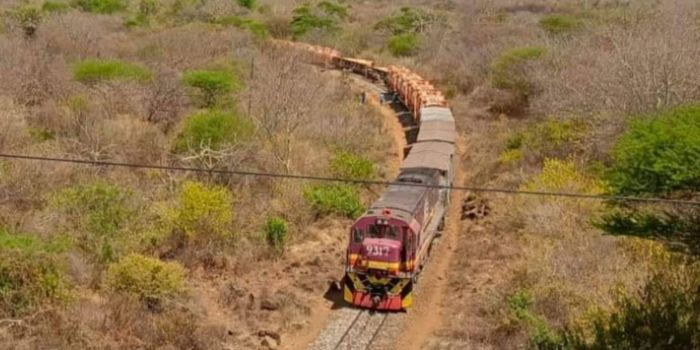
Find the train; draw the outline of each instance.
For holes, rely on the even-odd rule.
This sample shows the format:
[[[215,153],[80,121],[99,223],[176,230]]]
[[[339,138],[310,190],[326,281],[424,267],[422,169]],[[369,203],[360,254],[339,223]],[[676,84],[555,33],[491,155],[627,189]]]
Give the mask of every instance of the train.
[[[344,300],[348,303],[361,308],[390,311],[408,310],[413,304],[414,287],[430,255],[433,242],[444,228],[454,174],[453,161],[457,136],[453,114],[443,94],[428,81],[409,69],[397,66],[376,66],[374,61],[344,57],[338,50],[305,44],[288,42],[284,45],[292,45],[308,54],[311,62],[332,68],[347,70],[376,81],[383,81],[412,115],[415,123],[418,127],[418,135],[401,165],[399,175],[354,223],[349,230],[345,271],[341,286]]]

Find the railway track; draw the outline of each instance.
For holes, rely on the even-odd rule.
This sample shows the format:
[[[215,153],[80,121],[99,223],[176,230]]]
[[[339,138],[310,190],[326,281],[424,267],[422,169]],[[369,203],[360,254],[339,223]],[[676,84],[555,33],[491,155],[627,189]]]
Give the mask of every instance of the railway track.
[[[380,335],[389,318],[393,315],[389,313],[377,312],[364,309],[343,309],[338,311],[338,316],[322,331],[322,335],[309,347],[309,350],[368,350],[375,349]]]

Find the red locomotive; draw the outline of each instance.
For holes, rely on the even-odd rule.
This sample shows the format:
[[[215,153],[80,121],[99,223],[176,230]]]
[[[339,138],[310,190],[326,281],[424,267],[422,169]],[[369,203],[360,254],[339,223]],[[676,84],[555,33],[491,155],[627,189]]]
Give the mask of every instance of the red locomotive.
[[[382,310],[402,310],[411,307],[413,299],[413,287],[429,255],[433,240],[443,228],[453,176],[452,161],[456,136],[454,119],[442,93],[427,81],[406,68],[392,66],[387,68],[375,66],[372,61],[343,57],[335,50],[303,44],[299,46],[312,55],[312,61],[328,66],[349,70],[375,80],[383,80],[412,114],[419,129],[417,141],[410,146],[410,151],[402,164],[399,176],[352,226],[349,236],[346,271],[343,281],[344,298],[347,302],[360,307]]]

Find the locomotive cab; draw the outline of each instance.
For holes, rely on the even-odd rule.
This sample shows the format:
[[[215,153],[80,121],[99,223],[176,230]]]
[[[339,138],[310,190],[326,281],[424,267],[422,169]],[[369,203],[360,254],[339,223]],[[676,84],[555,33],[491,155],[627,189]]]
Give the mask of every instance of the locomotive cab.
[[[415,242],[414,231],[410,226],[401,216],[409,217],[409,215],[396,212],[386,208],[378,212],[372,211],[356,221],[350,232],[350,243],[348,247],[346,274],[344,281],[344,290],[345,300],[352,304],[362,307],[385,310],[399,310],[407,308],[411,303],[411,281],[413,269],[414,247]]]

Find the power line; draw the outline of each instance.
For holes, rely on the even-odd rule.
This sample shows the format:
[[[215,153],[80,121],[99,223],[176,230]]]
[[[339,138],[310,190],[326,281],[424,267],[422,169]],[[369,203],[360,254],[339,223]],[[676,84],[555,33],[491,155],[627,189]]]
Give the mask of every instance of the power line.
[[[89,165],[161,170],[189,172],[271,178],[299,180],[307,180],[327,182],[347,183],[369,185],[397,185],[411,187],[433,188],[488,193],[497,193],[515,195],[524,195],[558,197],[562,197],[611,201],[645,202],[650,203],[659,203],[700,206],[700,201],[657,198],[651,198],[585,194],[560,192],[528,191],[497,188],[490,188],[467,186],[449,186],[424,184],[404,182],[396,182],[339,178],[326,177],[307,175],[260,172],[237,170],[206,169],[190,167],[154,165],[101,161],[34,156],[15,154],[0,154],[0,158],[23,160],[68,163]]]

